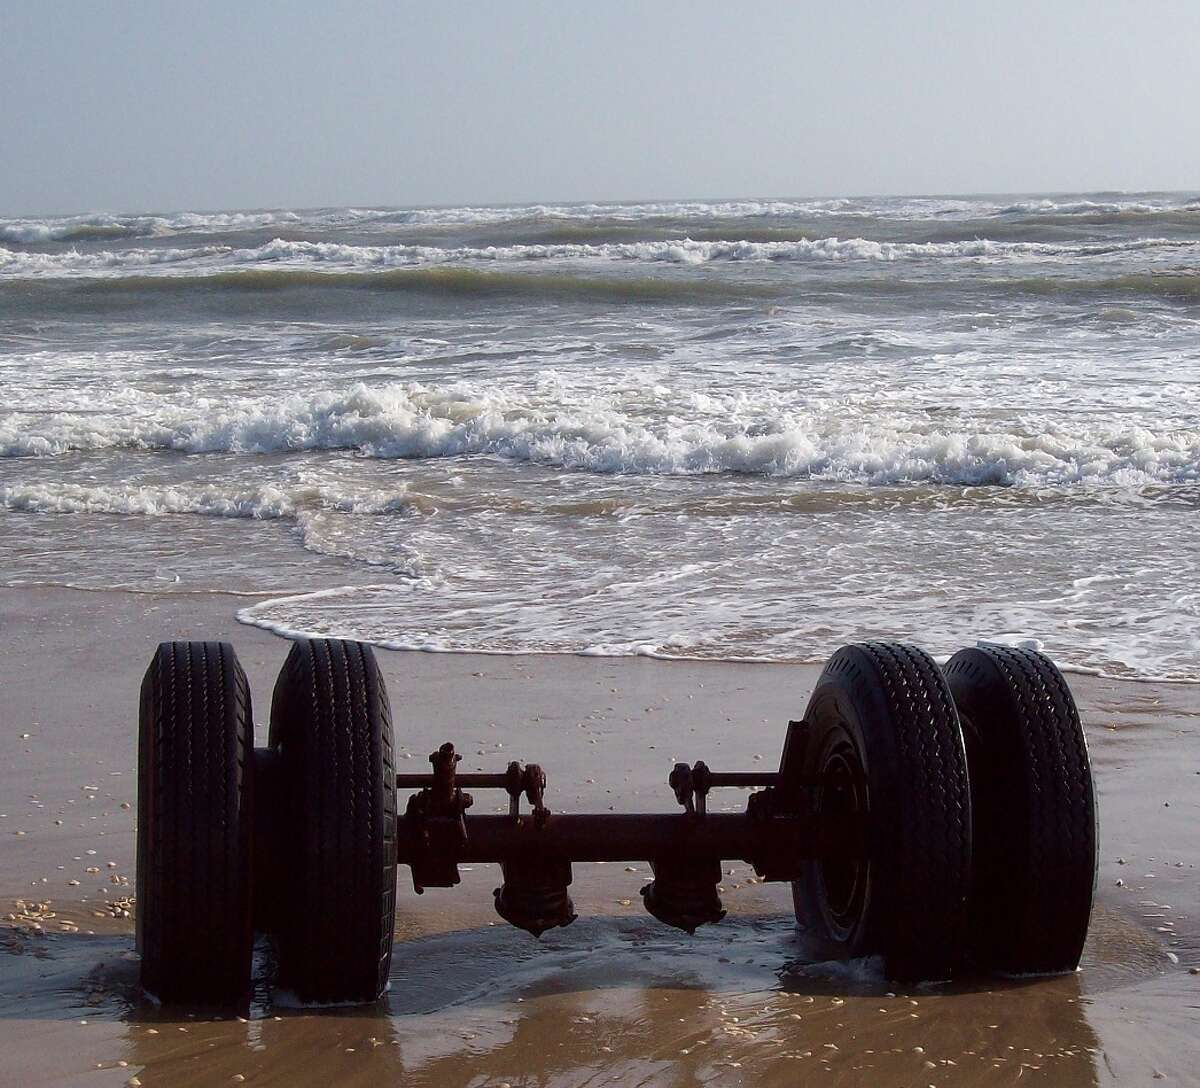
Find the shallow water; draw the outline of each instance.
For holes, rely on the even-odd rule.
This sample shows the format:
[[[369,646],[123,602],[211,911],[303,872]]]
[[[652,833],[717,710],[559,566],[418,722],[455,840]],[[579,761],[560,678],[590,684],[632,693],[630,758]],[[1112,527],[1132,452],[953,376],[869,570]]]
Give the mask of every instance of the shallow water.
[[[1184,990],[1159,941],[1114,911],[1099,911],[1079,975],[1033,980],[968,979],[953,986],[889,987],[872,962],[809,963],[776,893],[759,888],[759,909],[687,939],[646,920],[591,916],[537,940],[497,923],[456,918],[445,932],[421,932],[432,919],[405,906],[387,995],[370,1007],[350,1009],[294,1009],[262,987],[243,1018],[156,1008],[140,999],[130,936],[11,938],[0,1004],[33,1037],[68,1034],[75,1046],[56,1075],[71,1083],[107,1072],[117,1084],[136,1072],[143,1085],[215,1084],[238,1075],[259,1083],[377,1083],[381,1078],[416,1085],[537,1084],[789,1084],[813,1074],[832,1084],[920,1083],[1096,1085],[1123,1071],[1175,1070],[1194,1040]],[[1167,979],[1174,992],[1156,1003],[1154,1042],[1138,1050],[1114,1023],[1155,1000],[1149,993]],[[14,1071],[30,1065],[29,1084],[48,1069],[28,1042],[9,1047]],[[585,887],[584,910],[604,911],[594,899],[612,902],[612,880]]]
[[[943,653],[979,638],[1039,638],[1060,663],[1123,677],[1200,679],[1195,517],[1200,495],[1200,203],[1194,194],[1097,194],[1065,197],[943,198],[101,216],[0,221],[0,560],[6,581],[263,593],[243,618],[275,630],[347,634],[402,647],[820,660],[847,638],[900,634]]]

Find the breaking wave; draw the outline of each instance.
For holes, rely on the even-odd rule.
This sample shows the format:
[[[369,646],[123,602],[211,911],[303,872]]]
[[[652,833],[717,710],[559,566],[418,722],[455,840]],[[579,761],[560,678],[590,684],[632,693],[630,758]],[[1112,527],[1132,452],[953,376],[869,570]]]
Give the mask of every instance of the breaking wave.
[[[1182,202],[1176,199],[1161,199],[1150,201],[1131,199],[1102,201],[1086,199],[1058,201],[1047,198],[1014,203],[998,210],[1000,215],[1042,215],[1049,214],[1061,216],[1125,215],[1132,216],[1187,212],[1200,215],[1200,199],[1186,199]]]
[[[212,258],[229,256],[233,251],[231,247],[218,245],[209,246],[144,248],[112,251],[106,250],[81,252],[76,250],[59,253],[16,251],[0,246],[0,275],[51,277],[123,270],[129,268],[143,268],[166,264],[176,265],[188,261],[201,262]]]
[[[0,485],[0,508],[27,513],[156,515],[193,514],[227,518],[260,520],[295,519],[302,510],[322,509],[342,513],[369,515],[404,513],[414,508],[404,493],[374,491],[360,494],[347,494],[317,486],[266,486],[244,489],[205,485],[87,485],[64,483]]]
[[[147,214],[93,213],[73,216],[0,218],[0,242],[34,245],[61,242],[216,233],[279,228],[322,231],[342,228],[469,227],[509,224],[599,220],[614,224],[671,221],[849,219],[909,220],[914,219],[1062,218],[1175,216],[1193,224],[1200,213],[1200,201],[1192,194],[1103,194],[1103,198],[1035,199],[1005,203],[991,199],[930,197],[876,198],[697,200],[565,204],[557,203],[411,208],[336,208]]]
[[[1155,250],[1200,248],[1194,241],[1153,238],[1101,244],[1056,244],[1033,242],[999,242],[983,238],[968,241],[903,243],[854,238],[827,237],[784,241],[681,240],[596,244],[568,243],[470,247],[440,247],[420,245],[371,246],[276,239],[262,246],[246,248],[212,245],[185,248],[148,248],[107,251],[51,253],[14,251],[0,247],[0,275],[50,277],[105,273],[192,262],[196,276],[217,266],[221,271],[264,267],[382,269],[468,263],[566,261],[641,262],[699,265],[714,262],[851,261],[887,262],[938,259],[1045,260],[1101,257]]]
[[[269,228],[279,226],[330,229],[349,226],[472,226],[536,220],[588,220],[598,218],[631,222],[653,219],[755,218],[836,215],[851,213],[872,214],[863,202],[840,198],[823,200],[668,201],[621,204],[544,204],[415,208],[351,208],[209,213],[188,212],[160,215],[121,215],[101,213],[71,216],[0,219],[0,241],[29,244],[106,238],[162,236],[187,233],[210,233]]]
[[[1079,484],[1124,487],[1189,484],[1200,481],[1200,431],[1181,430],[1159,433],[1140,427],[1113,427],[1028,433],[966,430],[919,425],[903,418],[863,417],[852,412],[748,405],[733,394],[691,423],[665,412],[652,417],[631,413],[618,395],[595,395],[569,404],[458,386],[435,388],[411,384],[370,387],[359,384],[345,391],[179,408],[160,401],[145,404],[134,414],[55,414],[40,419],[21,416],[0,421],[0,453],[7,457],[55,455],[80,450],[117,449],[166,450],[184,453],[352,450],[373,458],[429,458],[485,456],[589,472],[664,475],[735,473],[881,485],[916,482],[964,485],[1070,486]]]
[[[189,232],[222,232],[265,228],[303,223],[304,215],[293,211],[198,213],[189,212],[172,215],[122,215],[99,214],[63,217],[0,219],[0,241],[22,244],[163,236]]]

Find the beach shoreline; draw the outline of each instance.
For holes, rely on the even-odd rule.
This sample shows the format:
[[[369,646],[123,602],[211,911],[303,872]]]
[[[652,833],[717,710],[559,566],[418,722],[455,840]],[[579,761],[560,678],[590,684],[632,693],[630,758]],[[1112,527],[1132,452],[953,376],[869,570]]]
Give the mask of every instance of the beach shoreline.
[[[220,1083],[237,1074],[265,1083],[293,1083],[302,1070],[313,1083],[402,1074],[411,1084],[592,1083],[614,1077],[624,1083],[783,1083],[814,1064],[829,1069],[828,1083],[934,1083],[1007,1083],[1015,1076],[1059,1085],[1151,1080],[1159,1072],[1175,1083],[1195,1083],[1200,1029],[1200,913],[1200,688],[1069,675],[1088,733],[1101,804],[1100,872],[1092,934],[1078,975],[1016,986],[984,981],[900,997],[869,974],[808,969],[795,945],[787,888],[759,885],[746,865],[731,865],[724,898],[731,916],[690,941],[648,919],[637,894],[647,866],[577,866],[572,890],[581,920],[539,942],[499,924],[491,910],[492,867],[468,867],[461,888],[415,896],[401,869],[392,989],[379,1005],[351,1016],[286,1011],[261,999],[250,1023],[177,1021],[136,1001],[131,920],[106,905],[133,893],[137,684],[158,640],[214,637],[232,641],[250,678],[259,743],[264,743],[270,691],[287,643],[235,618],[245,599],[217,594],[143,594],[28,587],[0,589],[0,844],[0,919],[20,900],[53,904],[39,936],[28,919],[0,923],[0,1046],[14,1084]],[[670,811],[676,807],[665,778],[675,759],[754,771],[775,767],[787,718],[800,716],[820,667],[573,656],[492,656],[382,652],[403,769],[419,770],[439,742],[454,740],[468,769],[500,769],[512,758],[541,763],[549,773],[548,805],[559,811]],[[732,790],[713,805],[742,807],[745,796]],[[504,806],[485,797],[476,812]]]

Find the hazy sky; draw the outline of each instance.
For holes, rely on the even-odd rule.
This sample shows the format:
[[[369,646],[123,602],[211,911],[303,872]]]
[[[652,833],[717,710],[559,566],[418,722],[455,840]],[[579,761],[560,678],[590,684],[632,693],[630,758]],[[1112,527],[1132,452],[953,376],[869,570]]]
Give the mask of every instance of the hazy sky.
[[[1045,0],[1041,2],[745,2],[406,2],[206,0],[202,3],[0,0],[0,215],[93,210],[164,210],[360,204],[429,204],[676,197],[1200,188],[1200,2]]]

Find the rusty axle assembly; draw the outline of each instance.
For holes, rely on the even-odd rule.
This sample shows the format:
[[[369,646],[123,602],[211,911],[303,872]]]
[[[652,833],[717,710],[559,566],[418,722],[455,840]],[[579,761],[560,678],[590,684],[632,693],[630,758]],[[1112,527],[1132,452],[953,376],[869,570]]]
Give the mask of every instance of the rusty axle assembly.
[[[495,893],[497,910],[508,922],[538,935],[549,928],[568,924],[576,918],[568,892],[572,862],[649,861],[656,876],[642,891],[644,903],[657,919],[690,932],[725,915],[717,895],[722,860],[737,859],[749,863],[766,880],[797,880],[802,858],[862,854],[862,834],[852,821],[826,825],[798,813],[794,804],[779,803],[780,775],[773,773],[715,773],[704,764],[676,764],[668,780],[683,814],[553,814],[543,801],[547,778],[540,766],[511,763],[503,774],[457,773],[459,757],[449,742],[430,755],[431,774],[397,774],[397,788],[416,788],[396,829],[397,861],[411,866],[414,889],[420,894],[427,888],[458,885],[460,862],[499,862],[505,882]],[[722,786],[761,787],[744,813],[707,814],[708,790]],[[509,795],[509,815],[467,815],[474,799],[462,787],[504,789]],[[532,804],[528,816],[519,811],[522,795]],[[806,784],[791,781],[793,790]]]
[[[1066,681],[1050,660],[1033,650],[988,646],[962,650],[943,665],[904,642],[865,642],[840,648],[817,679],[801,720],[789,721],[776,772],[716,772],[702,762],[674,765],[666,781],[682,812],[634,814],[552,813],[543,768],[514,762],[498,773],[458,773],[459,756],[450,743],[433,752],[426,774],[396,774],[392,704],[370,646],[338,639],[296,639],[273,689],[267,747],[255,749],[249,685],[230,644],[213,642],[163,642],[146,670],[139,707],[137,921],[143,988],[166,1002],[227,1005],[248,999],[258,937],[274,946],[274,983],[313,1002],[373,1002],[405,968],[392,966],[400,862],[410,867],[414,890],[456,886],[464,863],[499,863],[495,909],[504,920],[534,934],[573,923],[572,865],[585,862],[647,861],[654,875],[641,894],[650,915],[687,933],[726,916],[718,893],[725,860],[745,861],[763,880],[790,882],[801,956],[821,959],[881,956],[889,979],[942,980],[964,971],[1034,974],[1074,970],[1087,932],[1095,877],[1096,809],[1085,736]],[[750,788],[743,812],[709,811],[712,789]],[[470,790],[504,790],[508,813],[475,815]],[[195,925],[197,903],[204,903],[204,926]]]

